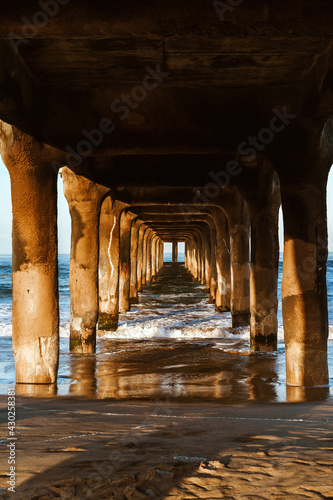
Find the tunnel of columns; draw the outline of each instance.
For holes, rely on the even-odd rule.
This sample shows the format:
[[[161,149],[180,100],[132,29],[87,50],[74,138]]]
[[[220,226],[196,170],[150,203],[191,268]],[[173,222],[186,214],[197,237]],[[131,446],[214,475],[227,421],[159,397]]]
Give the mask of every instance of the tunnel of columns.
[[[201,0],[172,3],[147,2],[144,7],[130,0],[115,8],[101,1],[92,16],[87,1],[57,5],[59,12],[27,39],[22,31],[22,17],[33,18],[34,8],[29,1],[4,8],[0,29],[0,127],[1,155],[11,177],[13,221],[13,338],[17,383],[52,384],[57,380],[59,353],[59,317],[57,248],[57,176],[61,175],[72,222],[70,273],[71,310],[70,351],[89,355],[95,351],[99,335],[117,329],[119,317],[139,301],[141,290],[155,279],[163,264],[163,242],[173,243],[172,261],[177,262],[177,242],[185,242],[185,264],[194,279],[205,285],[209,300],[220,314],[231,312],[232,327],[249,326],[252,351],[276,351],[277,342],[277,284],[279,255],[278,234],[278,213],[282,204],[284,227],[282,309],[286,354],[287,384],[298,386],[324,386],[328,384],[327,346],[328,328],[326,277],[327,244],[326,183],[332,160],[333,137],[331,117],[333,113],[332,5],[324,1],[321,14],[317,14],[318,2],[299,3],[296,11],[292,2],[267,3],[261,8],[245,4],[226,12],[222,23],[221,12]]]

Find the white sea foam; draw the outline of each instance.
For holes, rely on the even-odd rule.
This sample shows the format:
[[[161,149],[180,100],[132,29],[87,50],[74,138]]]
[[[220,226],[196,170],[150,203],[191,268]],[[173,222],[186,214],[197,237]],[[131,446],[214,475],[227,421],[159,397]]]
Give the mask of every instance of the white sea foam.
[[[60,325],[59,334],[61,338],[69,338],[70,332],[69,321],[68,323],[64,323]]]
[[[243,328],[230,330],[227,326],[224,327],[220,326],[213,327],[213,321],[209,328],[206,322],[194,328],[186,326],[175,328],[158,324],[158,319],[154,325],[154,319],[144,326],[139,323],[135,323],[131,324],[126,322],[121,324],[116,332],[107,332],[102,338],[124,340],[133,339],[137,340],[154,339],[169,339],[188,340],[193,339],[215,338],[249,339],[249,328]],[[12,326],[9,324],[0,324],[0,337],[12,337]],[[60,327],[59,333],[61,338],[69,338],[69,323],[63,323]],[[278,330],[278,341],[284,341],[284,333],[281,325]],[[329,327],[329,340],[333,342],[333,326]]]
[[[249,328],[231,329],[231,313],[216,314],[212,305],[208,305],[203,301],[194,306],[180,303],[172,307],[156,307],[149,308],[143,303],[138,305],[130,312],[120,316],[120,322],[117,331],[106,333],[102,338],[122,340],[175,339],[182,340],[218,338],[243,339],[249,339]],[[10,307],[0,309],[0,337],[12,337],[12,332]],[[69,338],[69,321],[61,321],[59,333],[61,338]],[[278,341],[284,341],[283,327],[280,321],[278,332]],[[329,340],[333,342],[333,325],[329,326]]]
[[[12,337],[12,325],[10,324],[0,324],[0,337]]]
[[[125,323],[119,327],[117,331],[111,332],[107,332],[103,337],[103,338],[123,340],[124,339],[146,340],[151,339],[175,339],[180,340],[222,338],[247,338],[249,334],[243,331],[236,331],[232,333],[220,327],[209,329],[204,329],[200,327],[194,328],[175,328],[158,325],[147,325],[145,326],[129,325]]]

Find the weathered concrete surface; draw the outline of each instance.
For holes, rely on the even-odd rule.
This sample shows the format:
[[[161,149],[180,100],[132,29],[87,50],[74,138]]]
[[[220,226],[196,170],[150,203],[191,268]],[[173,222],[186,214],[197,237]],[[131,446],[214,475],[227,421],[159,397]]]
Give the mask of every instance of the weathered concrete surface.
[[[326,206],[326,196],[325,191],[313,178],[311,182],[304,182],[300,185],[294,185],[292,189],[282,181],[282,198],[284,209],[285,236],[282,293],[282,307],[285,337],[287,372],[287,382],[292,385],[305,386],[319,386],[328,384],[327,349],[328,325],[327,307],[326,272],[327,245]]]
[[[112,212],[112,200],[110,196],[107,196],[104,200],[101,207],[99,225],[99,274],[98,278],[99,296],[99,329],[103,314],[107,314],[109,301],[111,282],[110,283],[111,265],[112,263],[110,257],[110,242],[112,245],[112,237],[115,221]]]
[[[230,256],[231,276],[231,310],[233,327],[245,326],[250,323],[250,283],[249,246],[249,233],[250,231],[248,209],[244,200],[238,195],[235,199],[236,205],[233,213],[228,212],[230,240]]]
[[[144,286],[148,283],[147,277],[147,256],[148,248],[147,250],[148,244],[148,238],[151,232],[151,229],[147,226],[144,231],[143,236],[142,249],[143,247],[142,254],[142,268],[141,281],[141,285]]]
[[[153,282],[156,276],[156,267],[157,269],[156,263],[157,255],[156,251],[158,239],[159,239],[157,235],[155,233],[152,239],[151,256],[151,267],[152,271],[151,274],[152,280]]]
[[[131,265],[131,231],[132,223],[136,216],[136,215],[126,210],[124,210],[121,215],[120,220],[120,237],[119,260],[119,311],[121,314],[130,310],[130,295]]]
[[[149,229],[149,233],[147,237],[146,250],[146,284],[150,284],[150,283],[152,279],[152,241],[155,235],[154,231],[151,229]]]
[[[118,326],[119,306],[119,263],[120,241],[120,219],[122,212],[129,206],[119,201],[112,201],[109,207],[110,199],[107,198],[102,205],[102,215],[103,224],[100,228],[100,235],[103,243],[100,247],[100,265],[102,264],[102,268],[103,276],[99,283],[100,295],[100,303],[98,325],[99,333],[102,335],[104,331],[116,330]]]
[[[276,172],[266,176],[266,185],[256,189],[256,197],[248,200],[251,222],[251,267],[250,290],[250,310],[251,314],[250,329],[251,345],[252,349],[265,351],[276,350],[277,344],[278,321],[277,317],[278,303],[278,296],[277,292],[279,257],[278,226],[280,199],[280,185]]]
[[[142,292],[143,280],[143,258],[144,236],[147,229],[147,226],[143,223],[140,227],[138,239],[138,248],[137,269],[137,278],[138,292]]]
[[[17,383],[38,384],[51,384],[56,381],[58,365],[59,337],[58,273],[57,218],[57,173],[51,167],[52,151],[29,136],[9,125],[0,121],[0,150],[3,161],[9,171],[11,182],[13,221],[12,241],[13,251],[12,271],[13,301],[12,317],[13,325],[13,346],[15,361]]]
[[[226,216],[222,209],[213,207],[211,212],[215,220],[217,232],[216,235],[216,261],[218,281],[217,285],[215,305],[216,303],[216,311],[221,312],[230,311],[231,283],[230,258],[230,239],[228,221]]]
[[[89,180],[85,177],[74,174],[69,168],[63,167],[61,173],[63,179],[64,193],[68,203],[71,217],[72,225],[70,272],[69,284],[71,295],[70,351],[84,353],[95,353],[96,343],[96,327],[98,319],[99,304],[98,283],[99,235],[99,223],[100,211],[103,199],[110,190]]]
[[[139,272],[138,267],[139,240],[139,235],[141,227],[143,223],[141,220],[137,219],[133,220],[131,232],[130,255],[130,264],[131,268],[130,283],[130,303],[134,304],[138,302],[138,276]]]

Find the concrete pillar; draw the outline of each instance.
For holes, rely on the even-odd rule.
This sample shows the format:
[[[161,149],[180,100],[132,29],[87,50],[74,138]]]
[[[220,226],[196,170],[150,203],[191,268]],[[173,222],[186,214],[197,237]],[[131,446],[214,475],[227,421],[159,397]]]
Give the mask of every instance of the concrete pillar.
[[[120,242],[119,265],[119,312],[124,313],[130,310],[130,279],[131,271],[130,264],[131,250],[130,246],[131,240],[131,231],[132,221],[137,216],[126,210],[124,210],[121,215],[120,222]]]
[[[137,266],[137,284],[138,292],[142,292],[143,278],[143,253],[144,241],[144,237],[147,227],[144,223],[140,227],[138,237],[138,245]]]
[[[154,232],[150,229],[149,235],[147,239],[146,263],[146,280],[147,284],[151,282],[152,278],[152,240],[154,236]]]
[[[311,180],[307,181],[300,176],[291,186],[287,181],[281,180],[281,190],[284,224],[284,250],[282,296],[282,306],[286,355],[286,370],[287,384],[297,386],[324,386],[328,383],[327,345],[328,329],[327,294],[326,281],[327,239],[326,178],[322,180],[319,169]]]
[[[191,274],[192,274],[194,279],[196,279],[197,278],[196,273],[196,264],[195,245],[195,241],[193,235],[191,235],[190,240],[190,247],[189,256],[190,254],[189,262]]]
[[[163,258],[164,248],[164,244],[162,240],[160,241],[159,260],[159,268],[160,270],[163,266]]]
[[[138,303],[138,253],[139,249],[138,247],[139,239],[139,235],[140,229],[143,224],[141,220],[136,220],[132,222],[131,237],[131,262],[130,267],[131,265],[130,282],[130,303],[134,304]]]
[[[150,228],[146,227],[143,234],[142,251],[142,268],[141,279],[142,287],[146,285],[147,283],[147,240],[150,233]]]
[[[201,280],[201,256],[199,240],[196,234],[194,233],[192,238],[193,240],[193,274],[195,279],[199,281]]]
[[[158,237],[157,246],[156,254],[156,258],[157,274],[161,268],[161,247],[162,243],[160,237]],[[162,254],[162,261],[163,259],[163,252]]]
[[[200,230],[197,231],[198,239],[198,246],[199,266],[200,277],[199,278],[202,284],[206,284],[206,248],[204,236]]]
[[[185,263],[184,261],[185,266],[189,271],[190,269],[190,240],[188,239],[185,244]]]
[[[204,282],[206,285],[206,292],[210,294],[211,269],[211,246],[210,235],[209,230],[205,228],[206,229],[202,229],[203,246],[204,264]],[[209,303],[213,303],[213,302],[210,295],[210,298]]]
[[[117,200],[111,202],[111,206],[106,205],[107,200],[105,200],[102,205],[100,221],[100,280],[99,284],[100,296],[100,300],[99,321],[98,325],[101,336],[102,332],[116,330],[118,326],[119,308],[119,258],[120,236],[120,218],[122,211],[129,206]]]
[[[187,268],[188,268],[192,275],[194,275],[193,265],[193,250],[194,252],[193,246],[193,242],[191,237],[189,237],[189,240],[187,245],[188,251]]]
[[[280,202],[280,186],[277,174],[275,174],[269,184],[257,199],[248,202],[251,220],[251,267],[250,290],[250,308],[251,316],[250,325],[251,349],[261,351],[271,351],[276,350],[278,325],[277,315],[278,303],[277,290],[279,255],[278,230],[278,222]]]
[[[151,278],[153,282],[155,278],[157,273],[157,252],[158,236],[155,234],[152,239],[152,260],[151,262],[152,274]]]
[[[210,216],[199,216],[204,217],[207,222],[207,227],[205,231],[207,242],[207,255],[208,267],[209,271],[206,278],[207,286],[210,296],[209,303],[214,304],[216,299],[217,285],[218,280],[217,275],[216,253],[217,239],[216,229],[216,225],[213,218],[209,215]]]
[[[160,268],[160,245],[161,241],[159,237],[157,237],[156,242],[156,262],[155,266],[156,270],[156,276]]]
[[[114,217],[112,211],[113,204],[111,199],[108,195],[102,203],[100,214],[99,233],[99,310],[98,327],[100,331],[109,330],[108,326],[109,320],[108,314],[109,312],[110,290],[111,267],[110,248],[114,231]]]
[[[223,210],[219,208],[212,209],[217,230],[216,237],[216,262],[218,279],[215,304],[216,304],[216,312],[223,312],[230,311],[231,283],[230,258],[230,237],[227,217]]]
[[[249,235],[250,231],[248,209],[244,200],[239,196],[235,197],[236,203],[231,215],[229,218],[231,265],[231,303],[232,327],[248,326],[250,322],[250,278],[249,249]]]
[[[70,351],[84,353],[95,353],[96,339],[96,326],[98,318],[99,303],[98,286],[99,234],[99,218],[102,201],[109,190],[80,175],[76,175],[69,168],[63,167],[62,173],[64,193],[68,203],[72,222],[70,272],[69,284],[71,295]]]
[[[178,260],[178,242],[174,241],[172,243],[172,262],[177,262]]]
[[[194,252],[193,245],[193,241],[191,237],[190,237],[187,245],[188,253],[187,263],[187,267],[193,276],[194,276],[193,263],[193,250]]]
[[[15,128],[0,121],[1,155],[10,175],[13,219],[12,242],[13,253],[12,262],[12,276],[13,304],[12,311],[13,333],[13,344],[16,372],[16,382],[30,384],[52,384],[56,382],[58,365],[59,339],[58,269],[57,262],[57,172],[53,171],[46,147]]]

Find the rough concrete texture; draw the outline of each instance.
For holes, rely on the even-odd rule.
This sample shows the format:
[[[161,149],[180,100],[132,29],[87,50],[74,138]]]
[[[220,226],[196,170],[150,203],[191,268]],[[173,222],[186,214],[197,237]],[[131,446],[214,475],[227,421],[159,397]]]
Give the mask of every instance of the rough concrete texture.
[[[61,174],[63,179],[64,193],[68,202],[72,224],[71,256],[69,285],[71,293],[70,349],[74,352],[90,353],[95,352],[96,344],[96,327],[98,319],[98,306],[99,302],[98,291],[99,228],[99,218],[102,201],[108,192],[108,189],[93,182],[85,177],[74,174],[68,167],[64,167]]]
[[[57,242],[57,183],[56,174],[50,166],[51,156],[43,145],[37,142],[33,138],[6,124],[2,124],[0,131],[2,158],[10,174],[12,190],[13,228],[13,264],[12,269],[13,291],[13,346],[16,368],[16,383],[54,383],[57,377],[58,361],[59,325]]]
[[[123,203],[106,198],[102,205],[102,209],[101,213],[103,223],[100,227],[100,236],[102,244],[100,248],[100,270],[102,277],[99,281],[99,294],[100,298],[98,328],[101,335],[106,331],[116,330],[118,326],[119,308],[119,264],[120,242],[120,221],[121,215],[128,205]]]

